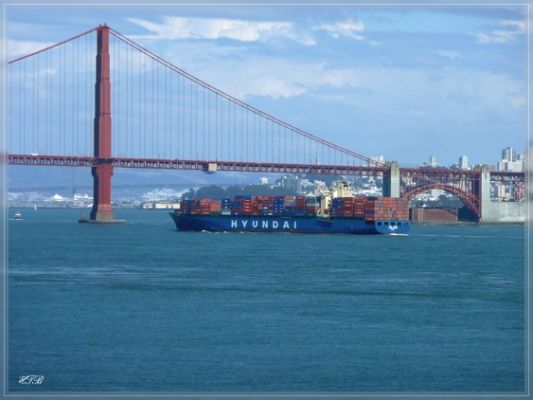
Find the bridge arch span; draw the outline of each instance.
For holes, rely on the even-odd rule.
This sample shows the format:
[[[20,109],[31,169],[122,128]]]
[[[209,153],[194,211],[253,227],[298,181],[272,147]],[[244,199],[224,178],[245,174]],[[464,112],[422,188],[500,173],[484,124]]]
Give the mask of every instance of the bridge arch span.
[[[481,219],[481,210],[479,198],[476,195],[468,193],[461,189],[451,185],[439,183],[432,183],[416,187],[404,193],[402,197],[410,201],[416,196],[424,192],[434,189],[442,190],[453,194],[458,197],[469,210],[473,212],[477,219]]]

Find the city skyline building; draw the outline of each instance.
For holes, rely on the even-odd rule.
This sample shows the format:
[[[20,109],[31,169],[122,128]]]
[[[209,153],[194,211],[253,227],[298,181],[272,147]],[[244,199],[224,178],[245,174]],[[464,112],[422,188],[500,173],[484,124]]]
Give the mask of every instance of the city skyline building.
[[[503,149],[501,155],[501,159],[497,163],[497,171],[525,172],[525,159],[524,155],[519,153],[511,147],[507,146],[507,147]]]
[[[476,169],[480,168],[484,165],[488,165],[490,169],[499,171],[520,172],[524,172],[526,169],[526,156],[509,146],[508,146],[501,150],[501,157],[495,164],[489,165],[489,163],[475,163],[471,165],[469,163],[469,157],[464,154],[459,156],[456,163],[449,165],[448,168],[469,169]],[[438,167],[439,163],[436,154],[431,154],[428,159],[428,161],[423,162],[422,165],[428,167]]]
[[[461,169],[468,169],[468,157],[465,155],[461,155],[458,160],[458,167]]]
[[[501,160],[505,160],[511,162],[517,161],[518,157],[518,154],[516,150],[509,146],[508,146],[502,150],[502,155]]]

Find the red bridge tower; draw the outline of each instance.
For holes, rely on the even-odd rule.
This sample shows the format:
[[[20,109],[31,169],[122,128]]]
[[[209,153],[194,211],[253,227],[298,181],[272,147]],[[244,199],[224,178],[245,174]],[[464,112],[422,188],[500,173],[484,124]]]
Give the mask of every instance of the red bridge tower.
[[[113,173],[111,142],[112,133],[111,114],[110,69],[109,40],[109,28],[105,25],[100,25],[97,29],[96,81],[95,86],[95,107],[94,130],[94,153],[95,163],[92,168],[93,182],[93,191],[94,201],[90,216],[91,222],[100,223],[108,223],[123,222],[120,220],[115,220],[111,204],[111,180]]]

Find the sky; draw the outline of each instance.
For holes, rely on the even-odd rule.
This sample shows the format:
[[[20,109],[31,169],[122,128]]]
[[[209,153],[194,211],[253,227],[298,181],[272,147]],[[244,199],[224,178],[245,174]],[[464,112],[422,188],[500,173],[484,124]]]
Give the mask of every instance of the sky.
[[[434,7],[412,6],[383,7],[363,6],[126,6],[116,7],[60,6],[39,7],[7,6],[8,59],[31,52],[104,23],[197,77],[270,114],[332,142],[368,156],[383,155],[386,160],[396,160],[402,165],[420,165],[434,153],[441,165],[452,165],[463,154],[469,156],[469,163],[496,163],[504,147],[510,146],[524,152],[527,141],[527,9],[523,6],[444,6]]]

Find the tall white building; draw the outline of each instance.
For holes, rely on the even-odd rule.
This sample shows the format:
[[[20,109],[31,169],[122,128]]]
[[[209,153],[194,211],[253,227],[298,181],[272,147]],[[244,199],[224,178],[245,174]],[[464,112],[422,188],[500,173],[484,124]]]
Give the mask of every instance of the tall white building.
[[[506,148],[502,150],[502,158],[497,163],[497,170],[502,171],[521,172],[525,172],[525,160],[524,156],[518,153],[510,147],[506,147]]]
[[[429,166],[433,167],[437,167],[438,165],[437,159],[435,155],[430,155],[429,160]]]
[[[517,160],[519,156],[516,151],[512,148],[508,146],[502,150],[502,155],[501,160],[506,160],[504,161],[512,162],[517,161]]]
[[[463,156],[460,156],[458,161],[458,165],[460,169],[468,169],[468,157],[465,155],[461,155]]]

